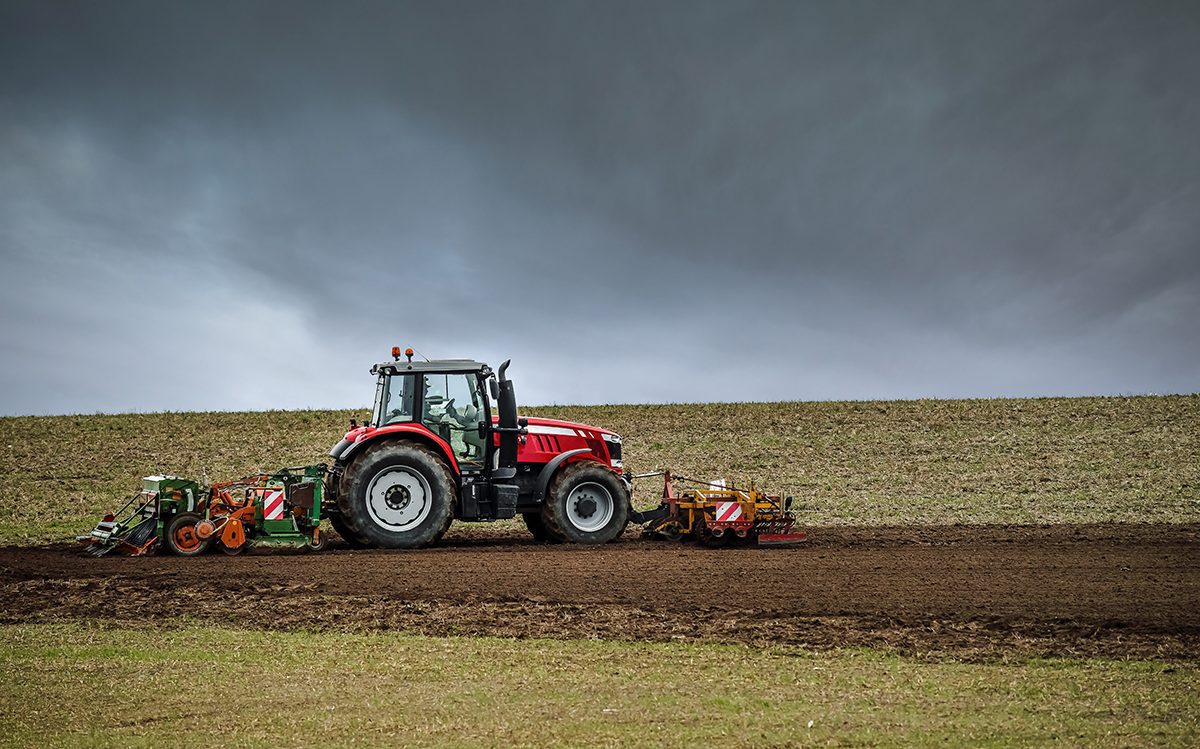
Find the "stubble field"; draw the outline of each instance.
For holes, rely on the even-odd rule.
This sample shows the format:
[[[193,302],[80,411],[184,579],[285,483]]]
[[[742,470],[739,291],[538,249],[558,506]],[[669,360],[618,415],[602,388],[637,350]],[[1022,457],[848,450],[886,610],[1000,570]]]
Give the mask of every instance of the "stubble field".
[[[627,468],[637,472],[666,468],[697,478],[755,479],[771,490],[794,496],[805,523],[816,526],[845,525],[1056,524],[1106,522],[1172,523],[1200,521],[1200,396],[999,400],[526,407],[521,413],[597,424],[622,434]],[[185,413],[0,418],[0,545],[56,542],[74,534],[139,486],[140,478],[158,470],[216,480],[321,460],[359,410],[234,413]],[[641,485],[639,495],[649,503],[661,486]]]

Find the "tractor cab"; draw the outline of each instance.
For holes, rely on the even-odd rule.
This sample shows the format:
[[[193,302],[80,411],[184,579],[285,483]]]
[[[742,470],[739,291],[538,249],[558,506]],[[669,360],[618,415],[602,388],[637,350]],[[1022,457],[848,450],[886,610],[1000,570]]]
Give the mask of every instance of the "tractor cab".
[[[447,454],[453,456],[461,472],[475,474],[484,472],[491,461],[495,446],[490,438],[492,421],[487,385],[492,372],[486,364],[464,360],[443,360],[408,364],[398,367],[390,362],[375,367],[378,378],[376,397],[370,424],[380,429],[404,425],[421,426],[447,446]]]

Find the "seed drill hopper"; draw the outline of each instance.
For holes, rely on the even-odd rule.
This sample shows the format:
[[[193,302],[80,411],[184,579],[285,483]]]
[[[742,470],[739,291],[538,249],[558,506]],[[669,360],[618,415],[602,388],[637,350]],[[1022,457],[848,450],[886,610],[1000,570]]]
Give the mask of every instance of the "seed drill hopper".
[[[326,543],[319,529],[321,519],[325,465],[313,465],[279,470],[206,486],[195,480],[167,475],[146,476],[141,490],[130,497],[120,509],[105,516],[91,533],[77,537],[91,555],[100,556],[113,552],[138,556],[164,549],[180,556],[195,556],[215,546],[228,555],[239,554],[254,546],[266,546],[319,549]]]

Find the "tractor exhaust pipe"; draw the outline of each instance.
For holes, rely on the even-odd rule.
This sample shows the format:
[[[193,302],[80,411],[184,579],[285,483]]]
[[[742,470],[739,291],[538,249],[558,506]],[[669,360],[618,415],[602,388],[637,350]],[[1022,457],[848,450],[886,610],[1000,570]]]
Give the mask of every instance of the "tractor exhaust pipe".
[[[520,426],[518,422],[516,399],[512,381],[506,377],[506,371],[512,360],[506,360],[498,369],[499,386],[497,399],[498,415],[498,424],[495,430],[500,433],[499,456],[497,468],[493,473],[493,478],[502,481],[516,476],[518,444]]]

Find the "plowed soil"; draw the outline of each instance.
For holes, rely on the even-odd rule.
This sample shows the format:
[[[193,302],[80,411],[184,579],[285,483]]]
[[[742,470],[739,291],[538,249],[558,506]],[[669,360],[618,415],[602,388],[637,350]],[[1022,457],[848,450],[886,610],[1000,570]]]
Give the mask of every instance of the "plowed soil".
[[[868,646],[933,657],[995,658],[1016,655],[1200,658],[1200,525],[1123,525],[984,527],[815,528],[808,543],[799,547],[710,549],[630,537],[603,547],[534,545],[525,535],[480,538],[465,536],[436,548],[403,552],[336,548],[320,553],[254,553],[234,559],[218,554],[197,558],[90,558],[66,548],[0,548],[0,623],[84,618],[168,626],[182,617],[263,628],[400,629],[435,634],[650,640],[692,640],[817,648]]]

